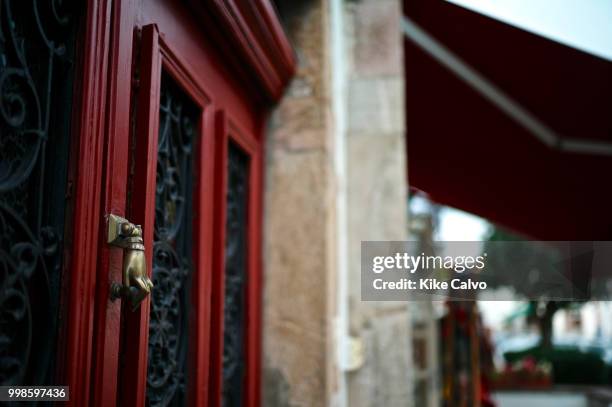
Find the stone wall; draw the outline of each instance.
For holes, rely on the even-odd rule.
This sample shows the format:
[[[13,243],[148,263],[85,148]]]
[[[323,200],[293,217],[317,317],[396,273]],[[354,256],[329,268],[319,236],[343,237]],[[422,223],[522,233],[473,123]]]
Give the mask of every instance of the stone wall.
[[[411,325],[408,305],[400,303],[360,302],[360,247],[362,240],[407,240],[407,199],[403,56],[403,44],[400,28],[401,2],[397,0],[360,0],[345,3],[348,73],[348,131],[347,138],[349,239],[350,321],[351,336],[362,339],[365,350],[365,360],[362,367],[348,375],[349,406],[412,406]]]
[[[403,46],[399,26],[402,13],[400,0],[350,0],[341,3],[343,70],[331,66],[333,48],[330,21],[330,8],[335,0],[277,0],[284,26],[298,57],[298,72],[271,120],[267,136],[264,229],[264,355],[263,406],[412,406],[410,319],[407,305],[398,303],[365,303],[360,301],[360,240],[405,240],[407,233],[407,206],[403,90]],[[338,358],[348,334],[365,344],[364,364],[351,372],[340,372]],[[337,258],[339,245],[346,244],[348,276],[339,272]],[[346,128],[339,125],[332,112],[334,98],[341,98]],[[348,329],[342,322],[336,305],[348,300]],[[344,185],[347,195],[346,207],[335,202]],[[348,288],[348,298],[338,298],[338,283]],[[339,153],[347,168],[338,173]],[[339,216],[346,216],[346,224],[337,221]],[[338,88],[331,79],[344,82]],[[337,239],[339,235],[347,236],[347,241]],[[347,281],[337,281],[342,274]]]
[[[266,143],[266,162],[264,232],[264,355],[263,406],[322,406],[327,404],[334,360],[330,324],[334,301],[334,220],[331,127],[330,116],[328,33],[327,29],[328,7],[324,0],[283,2],[282,16],[286,31],[299,58],[297,73],[271,120]]]
[[[362,240],[406,240],[408,231],[407,216],[407,197],[403,60],[403,46],[400,24],[402,9],[400,0],[358,0],[345,3],[345,20],[346,24],[348,113],[347,124],[348,230],[350,321],[350,335],[361,340],[365,349],[365,360],[362,367],[348,374],[348,406],[412,406],[411,323],[408,305],[404,303],[360,302],[360,245]]]

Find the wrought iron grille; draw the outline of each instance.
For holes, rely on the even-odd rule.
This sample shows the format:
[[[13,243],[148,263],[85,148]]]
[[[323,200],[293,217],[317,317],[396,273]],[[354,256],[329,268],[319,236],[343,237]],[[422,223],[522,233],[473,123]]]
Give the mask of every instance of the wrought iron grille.
[[[192,270],[192,212],[194,168],[192,150],[197,134],[199,111],[169,76],[163,75],[161,85],[161,91],[156,188],[155,222],[152,277],[155,287],[152,293],[149,334],[148,355],[147,398],[150,406],[184,405],[186,401],[187,357],[189,339],[190,297]]]
[[[53,382],[59,315],[65,208],[70,193],[67,189],[67,167],[69,146],[75,43],[79,11],[71,1],[50,0],[46,1],[2,0],[0,4],[0,385],[39,385]]]
[[[249,157],[231,142],[228,148],[228,175],[225,263],[224,337],[223,356],[223,367],[222,401],[223,407],[238,407],[242,406],[243,383],[245,368],[244,352],[245,320],[246,314],[245,309],[247,274],[247,224]]]

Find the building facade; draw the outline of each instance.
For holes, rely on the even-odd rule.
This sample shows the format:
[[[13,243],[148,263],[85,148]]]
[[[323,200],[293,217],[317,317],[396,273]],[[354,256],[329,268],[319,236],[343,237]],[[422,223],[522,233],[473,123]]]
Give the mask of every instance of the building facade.
[[[71,405],[212,405],[347,406],[412,405],[411,317],[408,305],[360,302],[359,263],[361,240],[405,240],[408,231],[403,93],[403,45],[399,27],[402,5],[396,0],[269,2],[94,0],[83,2],[25,2],[2,0],[0,17],[1,91],[0,175],[1,351],[3,385],[68,385]]]
[[[343,406],[412,405],[413,383],[410,310],[407,304],[361,302],[360,253],[362,240],[405,240],[408,234],[404,118],[403,43],[400,30],[401,2],[393,0],[352,2],[323,0],[308,2],[277,1],[282,21],[298,58],[296,74],[272,116],[267,140],[264,226],[264,404],[290,406],[332,405]]]

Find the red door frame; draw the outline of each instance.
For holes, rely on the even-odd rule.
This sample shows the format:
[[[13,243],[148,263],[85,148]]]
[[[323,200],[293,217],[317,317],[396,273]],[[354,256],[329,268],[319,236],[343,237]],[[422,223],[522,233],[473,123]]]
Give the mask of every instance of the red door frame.
[[[226,208],[228,173],[228,147],[231,140],[249,157],[249,176],[247,216],[247,272],[248,279],[245,310],[245,360],[246,368],[243,386],[245,393],[245,406],[260,406],[261,364],[261,311],[262,277],[261,247],[262,187],[263,167],[262,162],[263,146],[261,141],[253,138],[223,111],[218,111],[216,125],[217,152],[217,177],[215,185],[215,198],[216,213],[214,225],[215,258],[213,269],[213,286],[211,327],[211,381],[210,406],[221,406],[223,343],[224,327],[223,309],[225,298],[225,252],[226,230]]]
[[[74,185],[75,200],[72,217],[72,228],[73,244],[66,254],[71,257],[70,263],[67,301],[68,305],[68,322],[64,341],[66,345],[63,364],[63,379],[70,389],[70,405],[78,406],[87,405],[90,399],[90,389],[92,365],[92,352],[93,322],[96,287],[96,272],[98,256],[98,246],[104,154],[106,139],[106,110],[110,44],[110,26],[107,22],[111,20],[112,6],[111,0],[90,0],[86,8],[84,40],[80,47],[84,52],[80,53],[81,78],[76,80],[73,128],[73,133],[76,137],[73,146],[71,159],[70,183]]]
[[[214,145],[213,110],[210,103],[210,99],[194,80],[189,68],[172,50],[171,46],[160,37],[156,25],[151,24],[142,28],[141,34],[139,83],[135,155],[136,160],[132,203],[133,212],[131,220],[143,224],[145,247],[153,247],[155,186],[157,159],[157,146],[159,119],[161,71],[165,71],[189,96],[201,111],[199,138],[196,149],[196,162],[195,207],[199,209],[194,212],[194,247],[199,248],[194,255],[193,306],[192,337],[194,341],[189,345],[195,355],[191,359],[189,388],[202,390],[189,394],[190,404],[200,406],[205,404],[203,394],[207,393],[209,365],[210,312],[212,252],[212,232],[213,206],[210,198],[213,194]],[[128,390],[120,392],[119,397],[122,405],[144,405],[146,388],[149,305],[148,300],[137,313],[125,312],[126,322],[124,328],[127,332],[123,335],[126,339],[122,353],[126,367],[121,378],[121,387]],[[152,253],[147,253],[148,270],[152,270]],[[142,212],[137,208],[146,208]],[[148,165],[137,165],[142,162]]]
[[[137,153],[146,156],[148,165],[139,167],[134,177],[152,180],[135,189],[137,196],[131,205],[144,205],[140,216],[134,210],[134,222],[142,224],[147,247],[151,247],[153,218],[150,200],[154,187],[159,95],[154,83],[163,67],[202,108],[201,141],[196,164],[200,175],[197,181],[197,247],[215,249],[214,254],[201,249],[194,262],[199,272],[194,282],[197,335],[193,370],[194,388],[203,390],[193,394],[190,405],[207,405],[209,394],[218,406],[219,398],[215,387],[208,392],[209,383],[220,383],[220,365],[210,366],[209,355],[217,362],[223,349],[210,349],[210,339],[219,344],[222,327],[210,324],[212,275],[203,271],[213,270],[219,282],[223,271],[223,241],[225,196],[218,193],[226,187],[217,181],[226,179],[224,167],[227,141],[231,136],[251,157],[248,224],[249,272],[255,283],[248,286],[247,345],[247,399],[249,405],[259,405],[261,343],[260,338],[262,176],[263,130],[266,113],[279,96],[295,70],[295,60],[269,0],[255,0],[247,5],[213,0],[192,5],[200,21],[180,3],[146,3],[141,0],[88,0],[82,58],[82,80],[78,83],[74,127],[77,141],[74,150],[78,159],[73,162],[76,201],[73,210],[73,247],[68,253],[71,257],[68,302],[68,327],[65,339],[64,381],[71,387],[71,405],[115,405],[117,401],[130,405],[143,405],[146,383],[148,300],[141,306],[140,311],[126,318],[129,339],[126,344],[130,360],[122,378],[121,387],[129,390],[118,400],[117,381],[120,337],[121,303],[108,301],[111,281],[120,281],[121,253],[105,244],[106,226],[104,216],[110,213],[125,215],[129,155],[132,60],[135,27],[143,25],[141,57],[151,69],[142,69],[140,87],[147,86],[149,96],[139,96],[139,106],[148,106],[137,116],[138,136],[149,135],[146,143],[137,140]],[[218,16],[203,28],[198,25],[214,16]],[[221,147],[225,152],[215,161],[213,157]],[[223,292],[219,291],[216,300],[221,305]],[[224,175],[214,182],[215,173]],[[151,252],[147,258],[150,271]],[[196,50],[194,43],[204,45]]]
[[[136,123],[132,158],[134,171],[131,188],[132,194],[128,219],[132,222],[143,226],[143,239],[145,247],[149,249],[146,253],[147,270],[151,278],[152,266],[152,255],[155,207],[157,153],[161,67],[161,58],[158,41],[158,33],[155,26],[148,26],[140,30],[136,30],[134,36],[138,43],[134,58],[133,68],[138,70],[139,83],[132,85],[138,87],[137,97],[135,116]],[[150,297],[147,297],[136,312],[123,312],[122,338],[124,338],[122,354],[127,359],[120,378],[122,389],[134,389],[137,391],[119,391],[119,400],[123,406],[144,405],[145,399],[147,359],[148,329]]]
[[[190,404],[196,406],[205,406],[209,383],[211,297],[212,293],[213,231],[211,225],[214,218],[214,207],[212,197],[214,193],[214,164],[215,160],[214,111],[211,99],[198,83],[189,67],[173,50],[170,44],[160,37],[160,49],[162,57],[163,68],[201,110],[199,143],[196,156],[196,167],[198,171],[194,188],[197,192],[194,207],[198,209],[194,214],[194,247],[197,247],[194,260],[195,270],[192,296],[195,323],[190,324],[192,328],[191,337],[194,341],[189,344],[194,353],[190,369],[190,389],[200,389],[200,391],[189,393]]]
[[[116,404],[117,381],[116,377],[119,367],[119,358],[120,330],[122,301],[110,301],[110,287],[112,283],[122,281],[122,249],[107,245],[106,240],[108,215],[113,214],[125,217],[130,157],[129,149],[130,129],[130,115],[132,72],[132,58],[134,34],[130,27],[131,17],[136,10],[135,1],[125,1],[113,2],[110,23],[110,36],[109,65],[106,102],[107,107],[105,148],[101,197],[102,205],[99,213],[97,254],[98,258],[95,282],[96,299],[94,309],[91,391],[90,405],[107,406]],[[146,225],[142,226],[146,234]]]

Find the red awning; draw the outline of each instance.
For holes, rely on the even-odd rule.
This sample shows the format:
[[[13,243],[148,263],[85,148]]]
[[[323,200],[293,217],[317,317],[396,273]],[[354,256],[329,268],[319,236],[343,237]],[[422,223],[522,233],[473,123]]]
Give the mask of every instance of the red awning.
[[[441,0],[405,0],[405,54],[408,172],[409,184],[428,193],[434,201],[474,213],[534,238],[545,240],[612,240],[612,62],[594,56],[530,33]]]

